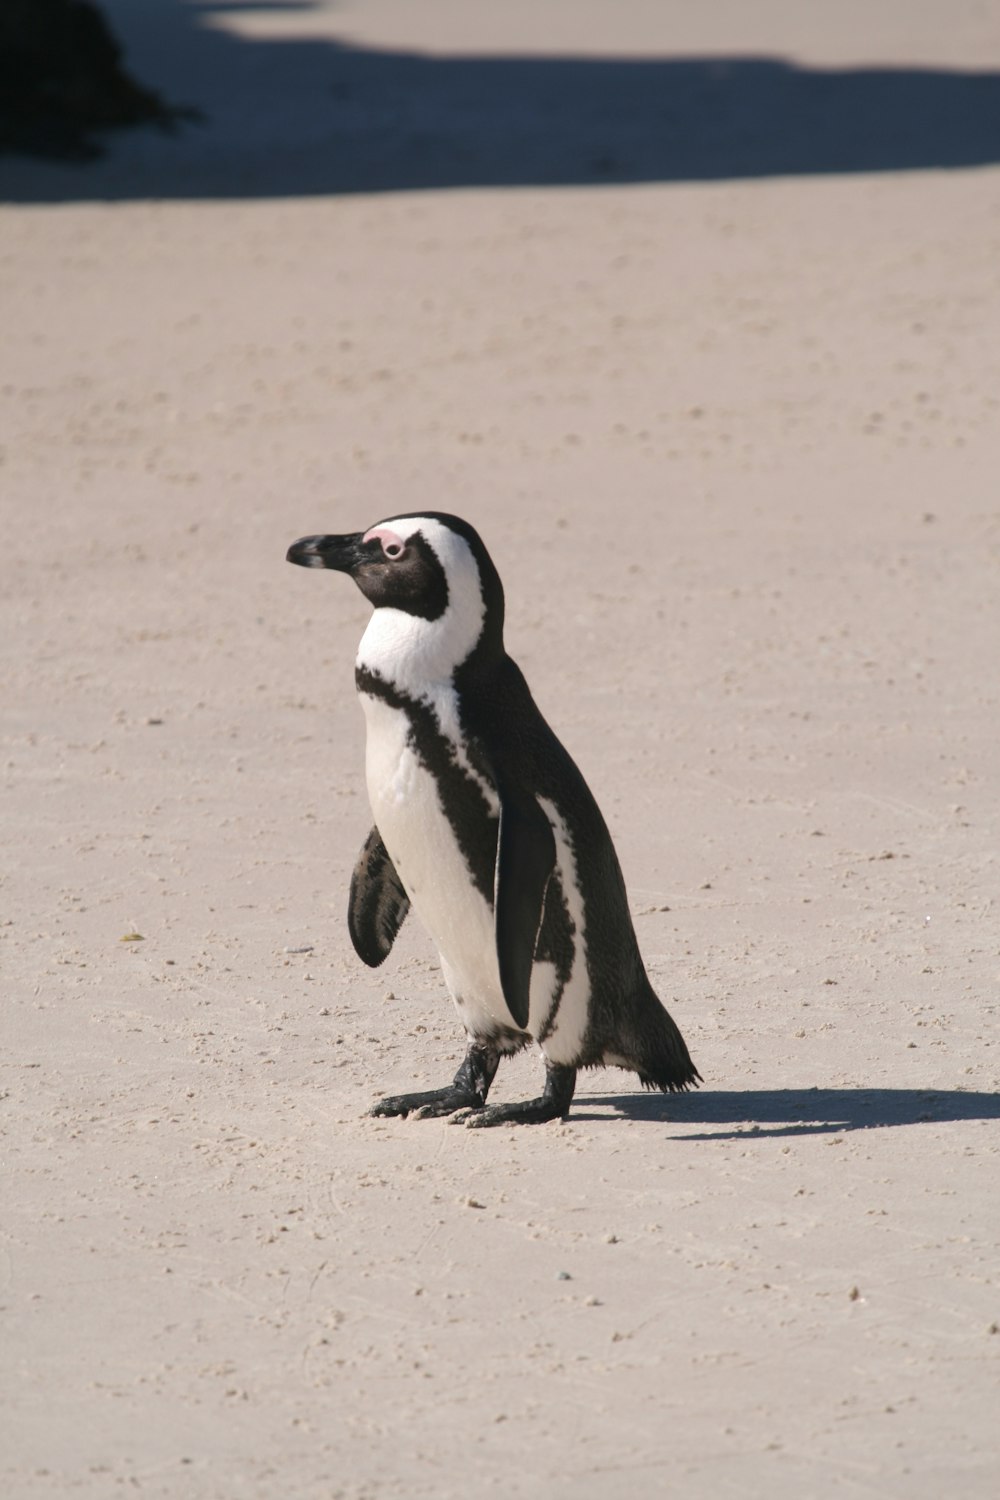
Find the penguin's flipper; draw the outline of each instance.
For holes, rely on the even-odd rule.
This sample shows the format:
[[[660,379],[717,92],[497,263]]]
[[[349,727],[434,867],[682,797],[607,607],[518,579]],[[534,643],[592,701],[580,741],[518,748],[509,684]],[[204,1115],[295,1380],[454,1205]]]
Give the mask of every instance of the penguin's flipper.
[[[377,828],[372,828],[359,856],[351,879],[348,918],[349,930],[355,950],[364,963],[373,968],[382,964],[390,952],[398,932],[409,910],[410,902]]]
[[[505,1002],[518,1027],[526,1028],[529,1016],[529,988],[535,949],[543,914],[546,889],[556,863],[555,839],[549,820],[533,796],[508,794],[500,785],[500,812],[494,894],[495,937],[500,979]]]

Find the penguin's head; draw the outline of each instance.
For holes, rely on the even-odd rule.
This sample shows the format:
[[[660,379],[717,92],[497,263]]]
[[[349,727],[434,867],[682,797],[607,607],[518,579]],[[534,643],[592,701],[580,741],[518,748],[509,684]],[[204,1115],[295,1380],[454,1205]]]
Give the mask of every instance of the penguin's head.
[[[287,551],[287,560],[300,566],[331,569],[349,574],[377,611],[362,645],[393,641],[396,654],[418,651],[424,657],[433,646],[433,655],[456,666],[481,643],[502,649],[504,601],[500,578],[477,532],[462,519],[441,513],[422,513],[386,518],[363,533],[303,537]]]

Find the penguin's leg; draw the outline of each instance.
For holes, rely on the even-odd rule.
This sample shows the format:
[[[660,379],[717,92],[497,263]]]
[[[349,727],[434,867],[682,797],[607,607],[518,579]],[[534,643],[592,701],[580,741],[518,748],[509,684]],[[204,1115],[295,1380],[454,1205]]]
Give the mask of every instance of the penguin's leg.
[[[490,1041],[470,1038],[465,1057],[451,1084],[441,1089],[382,1098],[368,1111],[371,1116],[406,1116],[412,1113],[417,1119],[449,1115],[459,1110],[482,1111],[502,1054],[500,1048]]]
[[[531,1124],[547,1122],[567,1115],[574,1094],[577,1074],[576,1068],[553,1063],[546,1059],[546,1075],[543,1093],[538,1098],[520,1103],[509,1103],[483,1107],[462,1117],[467,1126],[479,1128],[509,1123]]]

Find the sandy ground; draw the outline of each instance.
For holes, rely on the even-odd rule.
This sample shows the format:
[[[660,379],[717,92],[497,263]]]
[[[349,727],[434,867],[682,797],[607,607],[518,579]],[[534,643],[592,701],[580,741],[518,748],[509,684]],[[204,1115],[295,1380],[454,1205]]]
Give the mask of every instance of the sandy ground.
[[[120,138],[96,167],[0,163],[5,833],[3,927],[2,1493],[10,1498],[131,1494],[213,1500],[679,1496],[983,1497],[1000,1491],[1000,1052],[997,1048],[1000,506],[1000,155],[973,125],[939,159],[935,88],[997,82],[1000,25],[975,3],[794,6],[363,4],[245,11],[123,1],[112,9],[141,78],[208,113],[201,128]],[[285,566],[289,541],[425,505],[462,513],[481,529],[508,586],[508,645],[601,800],[620,850],[645,958],[706,1079],[696,1096],[646,1097],[620,1072],[586,1074],[566,1124],[489,1132],[364,1117],[378,1093],[449,1078],[462,1045],[430,945],[412,922],[382,972],[361,968],[343,920],[349,871],[369,824],[351,663],[368,607],[344,579]],[[749,159],[721,132],[708,154],[636,155],[649,123],[613,60],[698,58],[693,90],[752,55],[804,71],[839,70],[849,93],[861,65],[898,70],[931,101],[839,161],[778,99]],[[584,156],[564,119],[536,162],[530,117],[476,112],[487,81],[462,61],[533,58],[534,108],[560,110],[566,56],[590,60]],[[387,88],[422,48],[455,69],[433,99],[402,79],[395,105],[324,81],[363,54]],[[537,1058],[503,1070],[495,1097],[523,1098],[539,1081]],[[804,146],[802,170],[787,172],[787,142]]]

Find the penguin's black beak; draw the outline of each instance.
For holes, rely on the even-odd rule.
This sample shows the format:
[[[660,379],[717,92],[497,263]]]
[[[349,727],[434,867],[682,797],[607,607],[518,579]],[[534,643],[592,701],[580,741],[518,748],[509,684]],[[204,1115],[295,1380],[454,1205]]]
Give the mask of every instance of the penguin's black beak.
[[[346,535],[320,535],[301,538],[290,546],[285,557],[288,562],[305,567],[330,569],[350,573],[361,563],[371,558],[372,546],[363,544],[362,533]],[[377,542],[373,550],[379,551]]]

